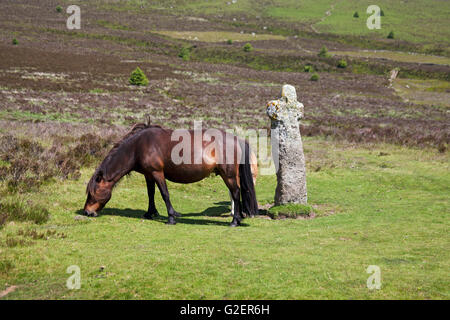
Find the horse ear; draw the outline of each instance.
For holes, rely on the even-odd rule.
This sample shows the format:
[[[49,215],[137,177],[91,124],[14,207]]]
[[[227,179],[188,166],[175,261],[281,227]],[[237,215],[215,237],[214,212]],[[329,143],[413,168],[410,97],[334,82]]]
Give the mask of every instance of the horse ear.
[[[98,183],[102,181],[101,180],[103,179],[103,172],[101,171],[100,170],[97,174],[96,178],[96,182]]]

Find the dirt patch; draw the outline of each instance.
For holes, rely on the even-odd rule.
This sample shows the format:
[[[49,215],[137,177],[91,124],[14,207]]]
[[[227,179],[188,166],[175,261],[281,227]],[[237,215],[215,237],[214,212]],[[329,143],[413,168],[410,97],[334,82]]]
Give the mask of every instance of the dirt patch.
[[[0,298],[2,298],[9,294],[10,293],[15,291],[18,287],[14,285],[13,285],[11,286],[10,286],[4,290],[0,292]]]

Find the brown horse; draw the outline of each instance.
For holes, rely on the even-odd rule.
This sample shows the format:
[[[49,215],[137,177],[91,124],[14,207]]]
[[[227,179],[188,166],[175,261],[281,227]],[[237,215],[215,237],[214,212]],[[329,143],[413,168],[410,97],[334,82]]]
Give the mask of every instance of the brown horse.
[[[85,215],[95,216],[106,204],[110,200],[113,187],[121,178],[132,171],[139,172],[145,176],[149,200],[148,212],[143,217],[150,219],[158,214],[154,201],[155,183],[158,187],[168,211],[168,224],[176,224],[175,217],[182,216],[172,207],[165,179],[179,183],[191,183],[199,181],[213,173],[221,176],[229,190],[233,201],[234,213],[231,226],[238,226],[244,216],[243,211],[252,216],[258,212],[258,207],[255,192],[250,157],[251,153],[248,142],[226,132],[217,130],[212,134],[207,130],[175,130],[164,129],[159,126],[141,123],[135,125],[125,137],[113,147],[92,176],[87,186],[87,198],[84,208]]]

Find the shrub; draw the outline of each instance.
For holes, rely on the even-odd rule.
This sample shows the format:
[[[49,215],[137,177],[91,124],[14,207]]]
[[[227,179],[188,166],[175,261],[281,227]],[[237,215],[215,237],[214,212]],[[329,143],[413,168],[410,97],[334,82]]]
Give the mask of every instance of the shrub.
[[[39,224],[46,222],[49,219],[50,215],[47,209],[43,207],[34,204],[30,202],[25,203],[22,201],[17,199],[1,202],[0,205],[0,211],[2,216],[3,216],[2,220],[4,224],[8,221],[30,221]]]
[[[10,247],[23,246],[30,244],[31,243],[28,243],[23,239],[19,237],[15,237],[11,235],[8,235],[5,242],[6,246],[12,248]]]
[[[243,47],[243,49],[245,52],[249,52],[253,51],[253,47],[250,43],[246,43]]]
[[[387,37],[389,39],[394,39],[394,32],[392,31],[391,30]]]
[[[316,73],[315,73],[311,76],[310,80],[313,81],[318,81],[319,79],[319,75]]]
[[[15,37],[12,41],[13,46],[14,45],[18,45],[18,41]]]
[[[9,260],[0,260],[0,274],[8,274],[9,271],[13,268],[14,268],[14,263]]]
[[[338,62],[337,67],[340,68],[346,68],[347,66],[347,61],[344,59],[342,59]]]
[[[142,86],[147,86],[149,82],[148,78],[146,76],[142,70],[138,67],[131,73],[131,75],[129,81],[129,82],[131,85]]]
[[[0,213],[0,229],[1,227],[1,226],[5,224],[8,218],[8,215],[5,213]]]
[[[232,43],[233,45],[233,40],[232,39],[228,39],[227,42],[227,44],[231,45]]]
[[[77,179],[80,175],[79,169],[83,166],[87,166],[104,157],[111,146],[113,141],[118,138],[114,135],[109,135],[105,137],[88,133],[80,137],[64,137],[56,136],[53,140],[52,145],[44,148],[41,144],[27,139],[19,138],[10,135],[0,136],[0,164],[4,163],[6,165],[0,165],[0,182],[3,181],[7,187],[9,192],[28,192],[33,189],[37,189],[44,183],[55,177],[62,179]],[[0,220],[5,219],[0,210]]]
[[[59,13],[61,13],[63,9],[62,8],[59,4],[56,8],[56,11]]]
[[[380,16],[385,16],[384,12],[381,8],[380,12]]]
[[[355,18],[359,18],[359,15],[357,11],[353,14],[354,19]]]
[[[313,67],[310,65],[305,65],[304,68],[304,70],[302,71],[307,72],[311,72],[313,71]]]
[[[318,54],[319,57],[326,58],[330,57],[330,54],[329,54],[327,49],[324,45],[320,50]]]
[[[309,217],[311,217],[313,212],[312,211],[312,207],[308,205],[297,204],[291,203],[293,204],[288,204],[271,207],[268,211],[268,215],[273,219],[286,218]]]
[[[100,94],[107,93],[108,91],[101,88],[96,88],[89,90],[89,93],[94,94]]]
[[[191,60],[190,59],[190,48],[185,46],[181,48],[179,52],[178,56],[184,60],[185,61]]]

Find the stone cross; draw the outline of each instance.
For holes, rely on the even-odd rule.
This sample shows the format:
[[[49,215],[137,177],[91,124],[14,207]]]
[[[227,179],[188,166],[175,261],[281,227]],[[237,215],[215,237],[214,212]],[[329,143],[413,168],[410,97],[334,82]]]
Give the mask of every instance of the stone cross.
[[[305,161],[301,136],[299,127],[300,121],[304,114],[304,108],[303,104],[297,101],[297,96],[295,88],[290,85],[283,85],[281,93],[281,99],[270,101],[267,105],[267,114],[271,120],[271,135],[272,153],[277,171],[277,186],[275,196],[275,205],[279,205],[291,203],[307,204],[306,174]]]

